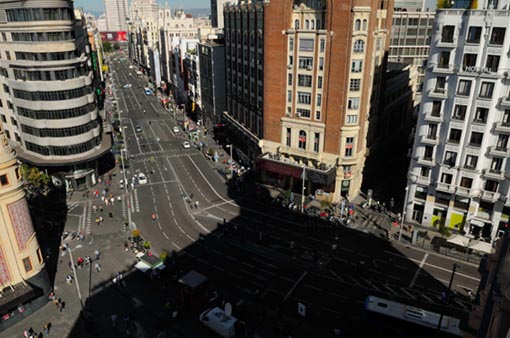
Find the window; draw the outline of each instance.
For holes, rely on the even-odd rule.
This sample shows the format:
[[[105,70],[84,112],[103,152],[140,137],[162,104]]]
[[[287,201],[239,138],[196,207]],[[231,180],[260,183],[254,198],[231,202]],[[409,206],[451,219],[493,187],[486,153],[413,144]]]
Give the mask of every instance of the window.
[[[364,51],[365,42],[362,40],[356,40],[354,44],[354,53],[363,53]]]
[[[325,41],[326,40],[322,39],[320,41],[320,52],[324,52],[325,50]]]
[[[449,68],[450,52],[448,51],[442,51],[439,56],[439,59],[437,67],[440,68]]]
[[[460,186],[461,187],[470,189],[472,187],[473,179],[471,178],[465,177],[461,177]]]
[[[298,75],[298,86],[303,87],[312,87],[312,76],[310,75],[300,75],[302,74]]]
[[[345,153],[345,157],[352,157],[353,155],[354,137],[348,137],[346,138]]]
[[[464,166],[464,168],[468,169],[472,169],[472,170],[476,169],[478,158],[477,156],[473,155],[467,155],[466,158]]]
[[[317,87],[318,89],[322,89],[323,83],[323,78],[322,76],[318,76]]]
[[[315,119],[318,120],[322,119],[321,118],[321,112],[320,111],[316,111]]]
[[[508,109],[506,109],[503,113],[502,120],[502,124],[506,126],[510,125],[510,110]]]
[[[491,36],[490,39],[490,44],[497,45],[503,45],[504,40],[505,36],[505,30],[507,30],[503,27],[494,27],[492,30]]]
[[[455,152],[450,151],[446,151],[443,163],[444,164],[452,167],[455,166],[457,153]]]
[[[436,79],[436,83],[435,90],[433,90],[437,93],[445,93],[446,81],[446,77],[442,76],[438,76]]]
[[[6,123],[7,121],[6,116],[2,114],[1,116],[0,114],[2,122]]]
[[[495,172],[500,173],[503,166],[503,162],[504,160],[503,158],[495,157],[492,160],[490,170],[491,172]]]
[[[310,21],[310,27],[312,30],[315,29],[315,23],[313,19]]]
[[[299,30],[300,26],[299,20],[296,19],[294,23],[294,29]]]
[[[361,72],[362,70],[362,65],[363,61],[361,60],[353,60],[351,64],[351,72],[356,73]]]
[[[446,43],[452,43],[453,41],[454,36],[455,26],[451,26],[447,25],[448,26],[443,26],[441,38],[441,42]]]
[[[310,110],[307,109],[297,108],[296,111],[297,116],[300,117],[310,118]]]
[[[428,132],[427,134],[427,138],[430,139],[435,140],[437,138],[437,134],[438,126],[437,124],[429,124]]]
[[[292,84],[293,74],[288,74],[288,85],[291,86],[292,86]]]
[[[289,51],[293,51],[294,47],[294,40],[291,36],[291,38],[289,38]]]
[[[355,25],[354,30],[356,31],[360,31],[361,27],[361,21],[360,19],[356,19],[355,21]]]
[[[318,133],[314,133],[314,152],[319,152],[320,138],[320,134]]]
[[[291,145],[291,128],[286,128],[286,146],[290,147]]]
[[[462,130],[452,128],[449,135],[448,142],[454,143],[456,144],[460,143],[461,136],[462,134]]]
[[[40,265],[43,261],[42,253],[40,248],[38,248],[36,253],[37,253],[38,262]]]
[[[487,57],[486,68],[491,72],[497,72],[500,60],[500,56],[498,55],[488,55]]]
[[[440,101],[433,101],[432,104],[432,108],[431,115],[437,117],[439,117],[441,113],[441,108],[442,102]]]
[[[302,51],[306,52],[310,52],[314,50],[314,40],[312,39],[299,39],[299,50]]]
[[[471,82],[470,80],[460,80],[458,85],[457,92],[458,95],[469,96],[470,92]]]
[[[307,136],[305,131],[301,130],[299,131],[298,146],[301,149],[306,149],[306,140]]]
[[[489,112],[489,109],[487,108],[477,107],[475,114],[474,121],[472,122],[478,123],[485,124],[487,120]]]
[[[316,104],[319,108],[321,106],[322,102],[322,96],[321,94],[317,94],[316,100]]]
[[[299,69],[307,69],[311,70],[313,66],[313,58],[311,57],[299,57]]]
[[[441,181],[442,183],[451,184],[453,176],[452,174],[444,173],[442,173],[441,177]]]
[[[360,98],[356,97],[350,97],[348,100],[348,109],[353,110],[359,109]]]
[[[321,57],[319,59],[319,69],[321,72],[324,68],[324,59],[325,58]]]
[[[32,264],[30,258],[31,257],[27,257],[22,259],[23,263],[23,264],[26,272],[30,272],[33,269]]]
[[[431,171],[429,167],[421,167],[420,174],[420,176],[425,177],[429,177]]]
[[[491,180],[487,180],[485,184],[484,190],[491,192],[498,192],[499,182]]]
[[[476,147],[480,147],[482,143],[483,137],[483,133],[475,132],[473,132],[472,131],[469,145],[472,146]]]
[[[5,186],[9,184],[9,182],[6,174],[2,175],[0,175],[0,184],[1,186]]]
[[[493,94],[494,88],[494,83],[490,82],[482,82],[480,89],[479,97],[484,98],[491,98]]]
[[[298,92],[298,103],[301,104],[310,104],[311,102],[311,94],[306,92]]]
[[[347,117],[347,124],[357,124],[358,120],[358,115],[352,114],[348,114]]]
[[[455,105],[455,107],[452,116],[452,120],[456,120],[463,121],[465,118],[467,107],[466,105]]]
[[[287,101],[288,102],[292,102],[292,91],[290,90],[288,90]]]
[[[482,27],[474,26],[470,27],[469,28],[468,34],[466,42],[469,43],[479,43],[480,41],[481,34],[482,30]]]
[[[289,65],[291,65],[292,67],[293,63],[293,56],[289,56]]]
[[[381,38],[377,38],[376,41],[376,49],[378,52],[381,48],[382,43],[382,39]],[[377,65],[380,62],[376,62]]]
[[[472,54],[466,53],[465,55],[464,53],[463,63],[464,64],[462,64],[464,68],[469,67],[474,67],[476,66],[477,54]]]
[[[424,151],[424,159],[428,160],[432,160],[433,156],[433,147],[431,146],[425,146]]]
[[[309,20],[305,20],[305,28],[307,31],[310,27],[310,25]]]
[[[509,139],[508,135],[504,135],[500,134],[499,136],[498,134],[498,138],[496,146],[498,149],[502,149],[506,150],[508,145],[508,139]]]
[[[362,23],[362,30],[365,31],[367,30],[367,21],[365,18]]]
[[[359,91],[360,89],[360,85],[361,79],[350,79],[350,88],[348,88],[352,91]]]

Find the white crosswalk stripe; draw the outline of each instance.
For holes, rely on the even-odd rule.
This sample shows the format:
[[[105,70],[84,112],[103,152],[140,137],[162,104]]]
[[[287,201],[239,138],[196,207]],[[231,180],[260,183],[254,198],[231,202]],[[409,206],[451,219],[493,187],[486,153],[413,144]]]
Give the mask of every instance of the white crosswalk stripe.
[[[91,228],[92,210],[92,201],[90,201],[83,207],[87,209],[86,218],[86,226],[85,233],[88,235],[92,234],[91,233]]]

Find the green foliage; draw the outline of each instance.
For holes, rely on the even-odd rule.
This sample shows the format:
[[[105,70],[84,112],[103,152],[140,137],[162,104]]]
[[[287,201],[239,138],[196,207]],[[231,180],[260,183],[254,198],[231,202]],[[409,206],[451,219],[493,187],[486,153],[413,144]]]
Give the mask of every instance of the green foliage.
[[[452,1],[450,0],[437,0],[437,8],[441,9],[442,8],[450,8],[452,5]]]
[[[139,238],[140,236],[140,231],[137,229],[136,229],[132,231],[132,236],[135,238]]]
[[[117,51],[121,48],[120,47],[119,43],[115,43],[113,46],[113,48],[116,52]]]
[[[167,251],[162,251],[159,256],[159,258],[163,261],[164,261],[168,258],[169,254]]]
[[[143,248],[148,249],[152,248],[151,247],[151,242],[149,241],[144,241],[143,246]]]
[[[439,226],[438,230],[441,235],[446,237],[450,237],[451,235],[451,233],[449,229],[443,224],[439,224]]]
[[[290,201],[292,193],[293,192],[289,189],[285,191],[282,194],[282,196],[283,198],[286,203],[290,203],[292,201]]]
[[[111,52],[113,49],[111,43],[107,41],[105,41],[102,43],[103,47],[103,51],[107,53]]]
[[[45,196],[50,192],[51,188],[50,186],[51,180],[50,176],[36,167],[33,167],[23,163],[20,167],[20,172],[24,180],[26,188],[29,194],[35,196],[41,194]]]
[[[330,201],[326,200],[321,200],[320,205],[321,203],[321,207],[325,209],[327,208],[331,208],[332,204]]]

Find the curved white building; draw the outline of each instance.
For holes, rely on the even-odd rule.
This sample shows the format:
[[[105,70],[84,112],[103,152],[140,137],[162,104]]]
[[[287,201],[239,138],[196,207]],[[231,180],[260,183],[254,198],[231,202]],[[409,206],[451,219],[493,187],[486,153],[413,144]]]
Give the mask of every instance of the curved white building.
[[[84,22],[75,19],[72,1],[60,0],[44,1],[28,0],[22,1],[0,0],[0,117],[9,141],[15,148],[21,161],[40,167],[47,167],[51,173],[63,172],[69,189],[77,189],[95,184],[98,158],[108,152],[110,142],[103,135],[102,125],[96,104],[96,94],[93,85],[93,73],[88,56],[87,34],[83,28]]]

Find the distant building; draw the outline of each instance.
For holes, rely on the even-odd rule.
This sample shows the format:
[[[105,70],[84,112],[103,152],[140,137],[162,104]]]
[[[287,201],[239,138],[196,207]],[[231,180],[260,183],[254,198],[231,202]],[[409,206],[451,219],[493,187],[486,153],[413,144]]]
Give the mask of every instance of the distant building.
[[[211,0],[211,24],[213,28],[220,28],[220,29],[224,27],[224,21],[223,10],[224,4],[231,0]]]
[[[108,31],[108,27],[107,20],[105,14],[103,14],[99,16],[96,21],[97,23],[97,27],[100,32],[104,32]]]
[[[129,16],[128,11],[128,0],[104,0],[106,21],[106,29],[102,30],[100,26],[100,31],[127,31],[127,25],[126,20]]]

